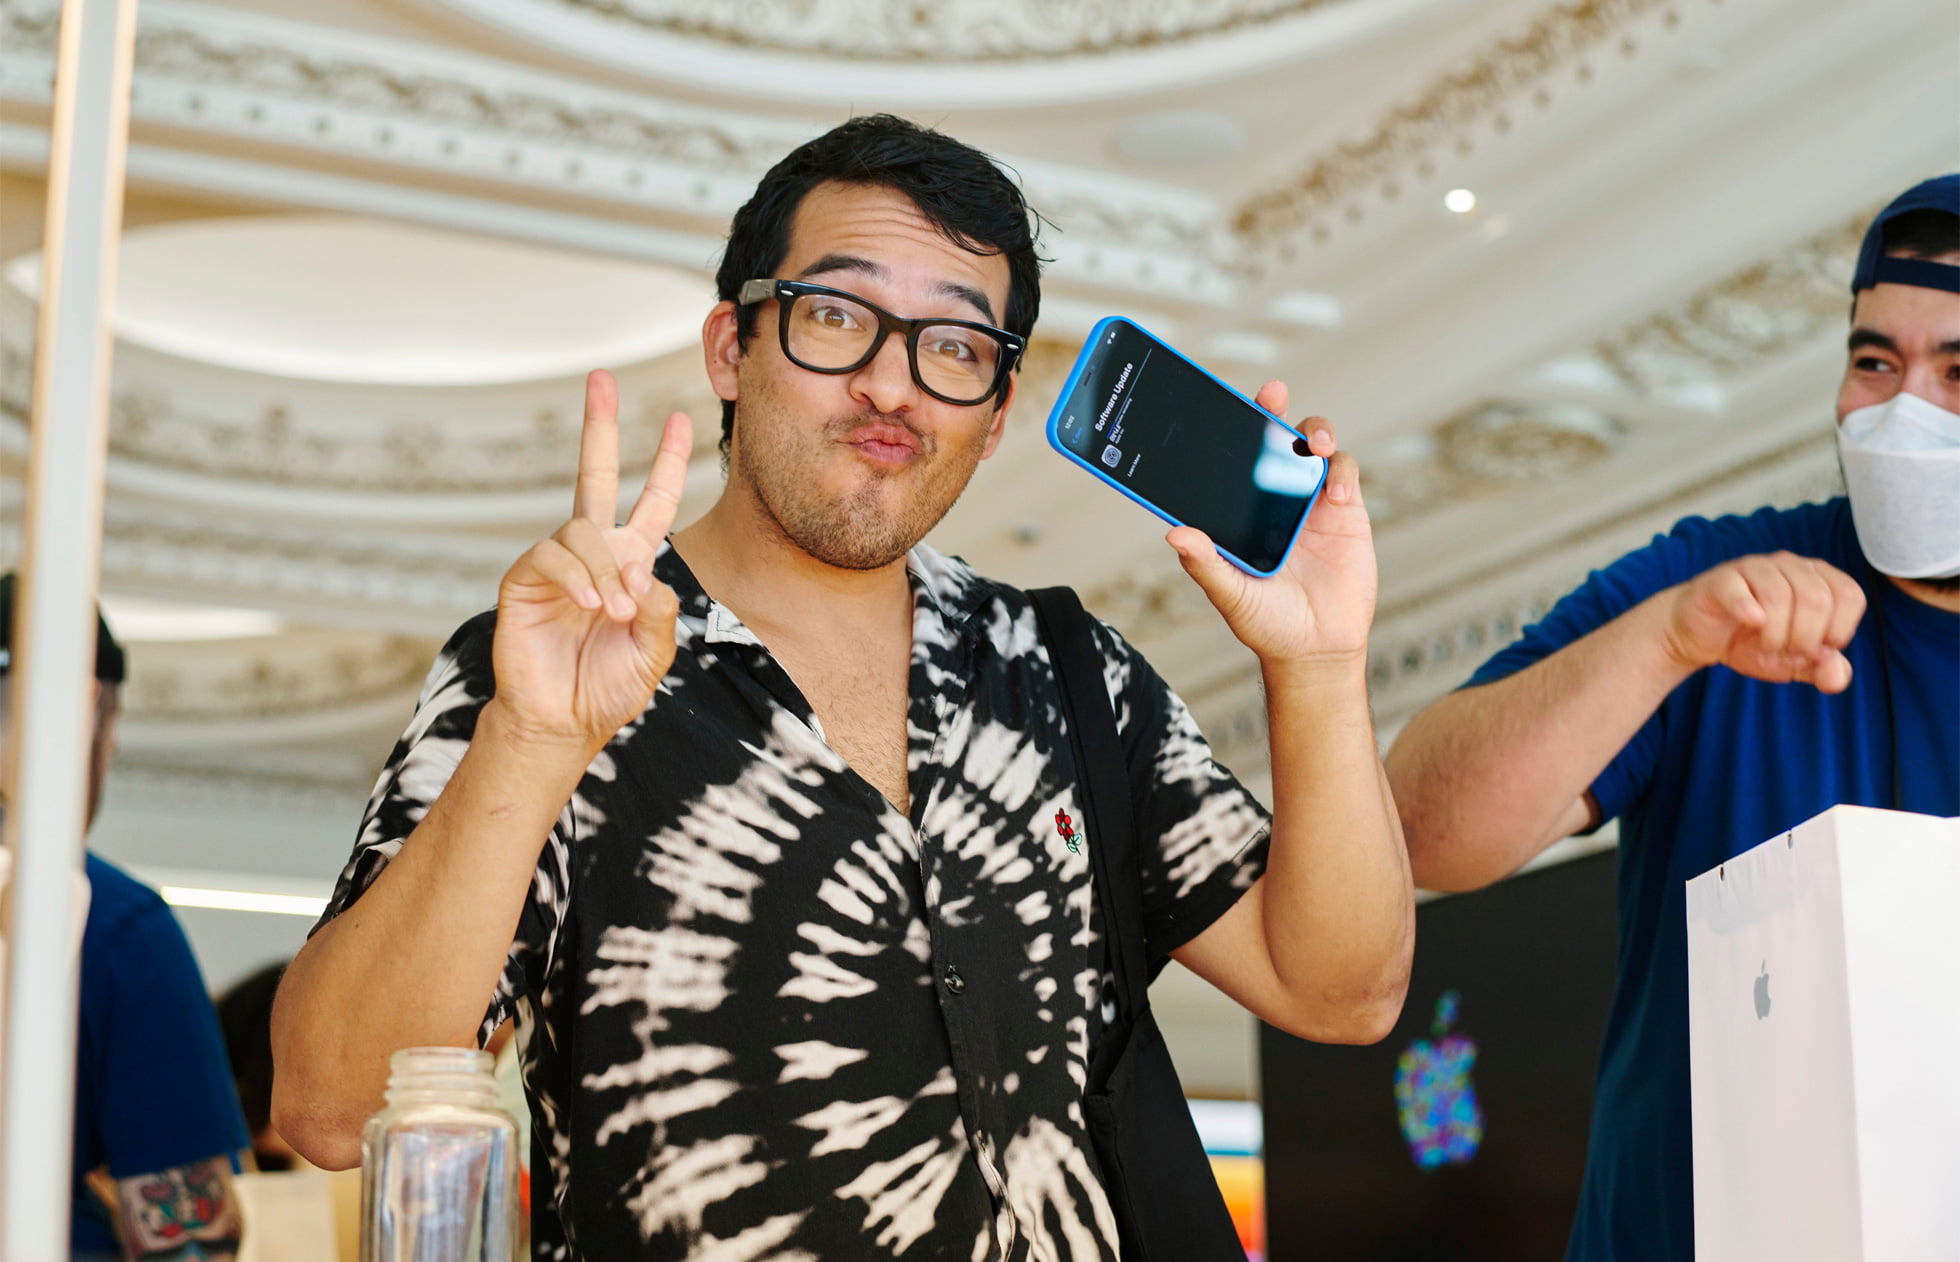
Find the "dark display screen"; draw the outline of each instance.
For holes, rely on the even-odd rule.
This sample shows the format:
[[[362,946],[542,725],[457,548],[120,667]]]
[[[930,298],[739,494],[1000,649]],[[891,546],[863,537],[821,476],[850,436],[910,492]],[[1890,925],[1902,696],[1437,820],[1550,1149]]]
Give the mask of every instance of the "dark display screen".
[[[1615,982],[1615,854],[1609,851],[1528,873],[1479,892],[1438,899],[1419,907],[1413,976],[1404,1013],[1391,1035],[1367,1047],[1318,1045],[1262,1027],[1261,1053],[1268,1250],[1274,1262],[1320,1258],[1359,1262],[1560,1262],[1576,1208],[1586,1152],[1597,1050]]]
[[[1117,320],[1103,325],[1071,390],[1058,406],[1050,431],[1054,440],[1160,513],[1204,531],[1216,544],[1251,569],[1264,574],[1278,569],[1325,474],[1325,460],[1295,453],[1294,433],[1131,324]]]

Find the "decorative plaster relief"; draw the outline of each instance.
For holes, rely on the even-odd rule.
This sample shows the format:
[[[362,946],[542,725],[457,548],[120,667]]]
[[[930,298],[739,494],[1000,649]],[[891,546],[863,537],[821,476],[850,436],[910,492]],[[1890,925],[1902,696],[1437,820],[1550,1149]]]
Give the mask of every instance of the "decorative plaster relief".
[[[1337,0],[1163,0],[1147,5],[1112,3],[1108,0],[1001,0],[987,5],[923,4],[913,0],[858,0],[842,3],[812,3],[808,0],[516,0],[531,7],[582,12],[656,32],[748,50],[784,52],[850,61],[928,61],[953,65],[1120,53],[1270,24],[1327,6]]]
[[[1549,8],[1515,37],[1499,40],[1458,69],[1437,78],[1412,99],[1390,110],[1365,135],[1315,159],[1283,184],[1244,200],[1233,215],[1233,226],[1252,258],[1309,228],[1323,239],[1336,212],[1358,215],[1361,201],[1392,192],[1410,173],[1422,180],[1433,175],[1435,157],[1450,145],[1467,154],[1472,130],[1486,124],[1508,131],[1511,111],[1532,97],[1549,102],[1548,81],[1572,68],[1583,83],[1593,77],[1584,57],[1618,40],[1625,52],[1634,48],[1626,33],[1637,21],[1656,16],[1668,26],[1678,25],[1680,0],[1569,0]]]
[[[682,215],[720,233],[765,170],[816,130],[804,122],[679,105],[521,69],[491,59],[250,14],[162,0],[146,0],[139,21],[132,114],[136,121],[368,160],[426,176],[440,174]],[[1009,166],[1039,170],[1026,179],[1030,201],[1071,236],[1053,246],[1051,276],[1218,306],[1235,300],[1238,285],[1225,270],[1235,251],[1220,207],[1200,194],[1132,179],[1113,181],[1115,191],[1098,195],[1096,180],[1009,159]],[[0,0],[0,96],[47,101],[58,10],[31,0]]]
[[[1876,203],[1766,259],[1719,279],[1671,307],[1632,324],[1597,342],[1592,352],[1630,388],[1648,397],[1663,397],[1695,385],[1731,380],[1843,327],[1850,300],[1849,284],[1863,234],[1882,206]]]
[[[347,493],[431,497],[506,495],[566,489],[577,462],[582,386],[578,380],[437,389],[384,388],[278,379],[195,363],[124,343],[117,347],[110,410],[110,455],[114,460],[221,482]],[[668,412],[680,408],[696,418],[700,450],[709,450],[718,434],[719,407],[701,376],[697,354],[691,351],[618,371],[622,396],[621,457],[626,468],[650,465]],[[5,441],[23,445],[31,403],[33,303],[10,289],[0,288],[0,424],[14,431]]]

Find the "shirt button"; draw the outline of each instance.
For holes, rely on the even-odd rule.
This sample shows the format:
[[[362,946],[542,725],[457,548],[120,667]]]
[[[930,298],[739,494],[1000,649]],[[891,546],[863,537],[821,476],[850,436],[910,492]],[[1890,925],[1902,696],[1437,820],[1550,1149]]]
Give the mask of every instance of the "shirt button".
[[[965,980],[956,968],[948,967],[945,972],[943,978],[944,985],[949,992],[955,995],[963,994],[966,988]]]

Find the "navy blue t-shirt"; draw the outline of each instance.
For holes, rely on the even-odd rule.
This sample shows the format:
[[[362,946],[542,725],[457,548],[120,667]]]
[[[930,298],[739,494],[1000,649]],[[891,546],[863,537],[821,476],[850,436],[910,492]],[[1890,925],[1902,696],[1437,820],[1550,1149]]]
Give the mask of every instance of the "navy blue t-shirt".
[[[91,853],[85,861],[91,892],[81,958],[75,1125],[72,1248],[77,1253],[115,1250],[116,1240],[106,1212],[82,1180],[87,1172],[104,1164],[113,1178],[125,1178],[221,1156],[234,1157],[249,1141],[216,1013],[187,940],[161,895]]]
[[[1825,561],[1864,583],[1871,604],[1847,652],[1854,678],[1846,692],[1830,697],[1805,684],[1765,684],[1719,666],[1698,672],[1678,687],[1590,786],[1604,819],[1620,818],[1618,981],[1601,1050],[1584,1189],[1567,1256],[1578,1262],[1642,1262],[1693,1257],[1685,881],[1834,806],[1845,802],[1949,817],[1960,813],[1960,616],[1917,601],[1871,570],[1859,550],[1847,499],[1715,520],[1691,518],[1591,577],[1474,674],[1467,687],[1499,680],[1557,651],[1657,593],[1732,558],[1784,550]]]

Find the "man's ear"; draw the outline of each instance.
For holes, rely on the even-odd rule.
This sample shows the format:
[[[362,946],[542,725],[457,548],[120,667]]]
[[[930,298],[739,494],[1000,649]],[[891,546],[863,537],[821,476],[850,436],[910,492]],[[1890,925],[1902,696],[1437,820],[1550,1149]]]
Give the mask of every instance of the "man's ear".
[[[739,339],[738,309],[732,301],[721,301],[713,307],[704,321],[702,339],[706,369],[715,394],[723,400],[732,401],[738,398],[737,367],[742,351]]]
[[[1018,389],[1018,370],[1011,371],[998,408],[994,411],[980,459],[984,460],[992,456],[997,449],[1003,436],[1006,420]]]

